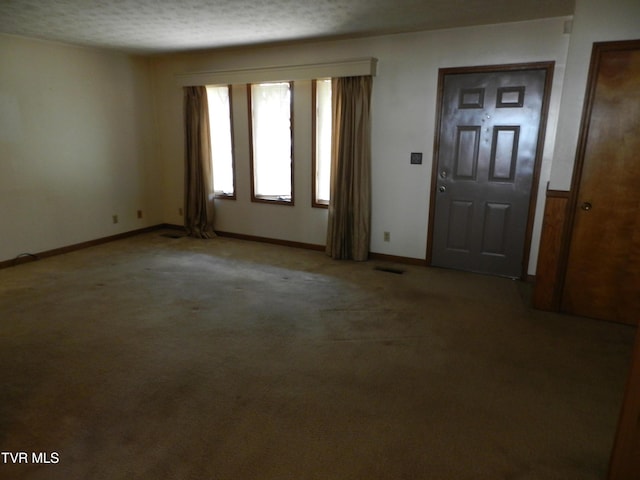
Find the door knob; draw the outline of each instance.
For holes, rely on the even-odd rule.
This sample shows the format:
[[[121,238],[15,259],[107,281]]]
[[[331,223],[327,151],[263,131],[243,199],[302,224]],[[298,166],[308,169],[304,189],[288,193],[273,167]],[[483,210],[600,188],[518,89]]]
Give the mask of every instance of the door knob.
[[[586,211],[588,211],[592,209],[592,204],[589,202],[584,202],[581,206],[582,209]]]
[[[446,190],[446,186],[442,185],[439,187],[439,191],[441,192],[445,192]]]

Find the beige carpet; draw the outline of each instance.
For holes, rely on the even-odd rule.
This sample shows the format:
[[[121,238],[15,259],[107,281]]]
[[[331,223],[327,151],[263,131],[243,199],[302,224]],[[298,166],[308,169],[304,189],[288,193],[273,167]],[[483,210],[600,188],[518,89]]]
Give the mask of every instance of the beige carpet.
[[[0,479],[263,479],[276,479],[593,480],[605,477],[629,363],[634,331],[632,327],[531,310],[529,285],[511,280],[425,267],[396,265],[375,261],[360,263],[332,261],[323,253],[223,238],[204,241],[187,238],[172,239],[154,232],[0,271],[0,451]],[[28,455],[28,463],[11,463],[20,451]],[[403,269],[403,273],[385,272],[374,267]]]

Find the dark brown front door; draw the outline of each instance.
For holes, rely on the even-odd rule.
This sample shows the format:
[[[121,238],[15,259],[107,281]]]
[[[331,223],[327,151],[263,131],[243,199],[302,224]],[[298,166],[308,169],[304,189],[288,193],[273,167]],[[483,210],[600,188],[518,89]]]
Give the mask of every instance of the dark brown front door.
[[[532,185],[536,174],[538,148],[542,135],[543,116],[546,111],[545,91],[551,76],[551,63],[528,68],[521,66],[504,67],[494,70],[475,71],[447,69],[440,72],[440,107],[432,199],[430,260],[432,265],[516,278],[524,274],[525,247],[528,243]]]
[[[593,52],[590,76],[574,177],[573,223],[561,307],[565,312],[637,325],[640,315],[640,41],[595,44]]]

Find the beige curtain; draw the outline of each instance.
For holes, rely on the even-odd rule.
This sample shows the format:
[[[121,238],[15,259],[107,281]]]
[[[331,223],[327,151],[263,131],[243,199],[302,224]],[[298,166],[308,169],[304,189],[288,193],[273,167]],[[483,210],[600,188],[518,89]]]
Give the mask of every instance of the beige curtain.
[[[211,144],[206,87],[202,86],[184,87],[185,141],[185,228],[190,236],[201,238],[210,238],[215,236],[213,227],[214,211],[214,203],[211,157]]]
[[[327,254],[335,259],[348,259],[363,261],[368,259],[370,239],[371,181],[370,126],[370,102],[372,87],[372,76],[367,76],[335,78],[332,81],[332,111],[333,115],[332,138],[331,183],[326,250]]]

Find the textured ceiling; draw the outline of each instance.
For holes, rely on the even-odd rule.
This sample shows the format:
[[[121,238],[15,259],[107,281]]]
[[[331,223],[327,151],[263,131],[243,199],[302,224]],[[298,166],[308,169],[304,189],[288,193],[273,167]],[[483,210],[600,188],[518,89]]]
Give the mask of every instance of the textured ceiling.
[[[573,14],[574,0],[102,0],[0,0],[0,32],[76,44],[109,48],[136,53],[158,53],[278,42],[423,30],[527,20]]]

